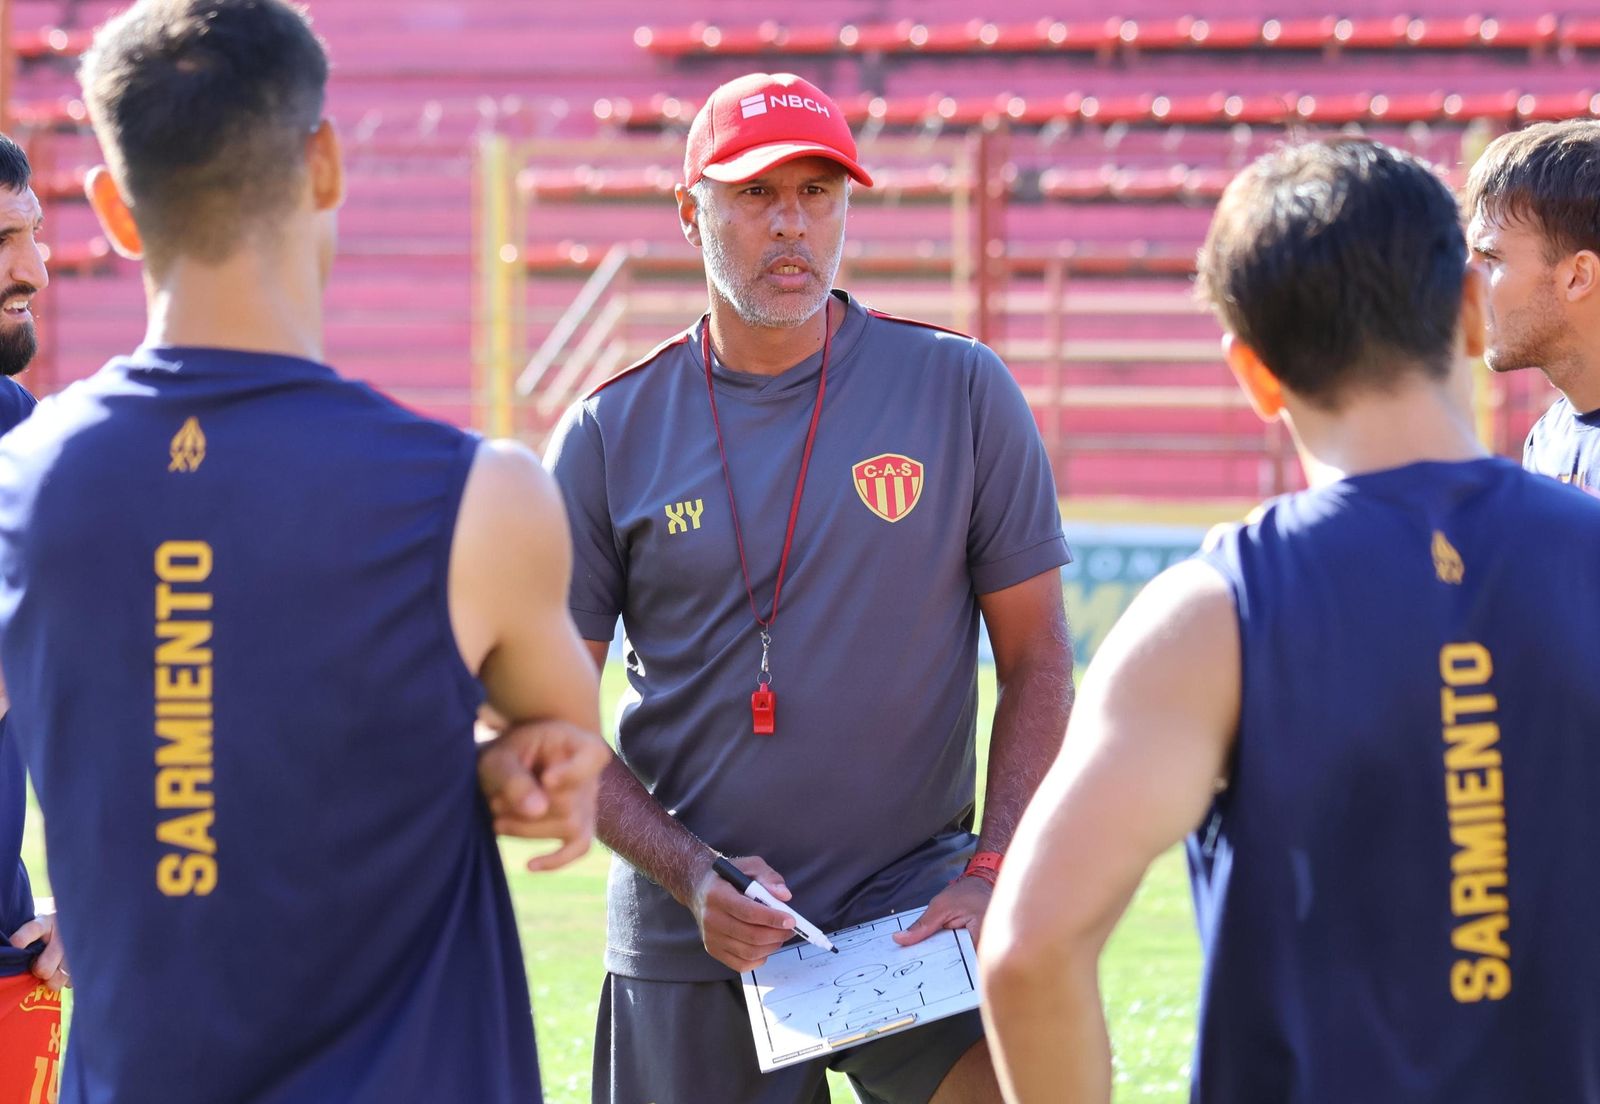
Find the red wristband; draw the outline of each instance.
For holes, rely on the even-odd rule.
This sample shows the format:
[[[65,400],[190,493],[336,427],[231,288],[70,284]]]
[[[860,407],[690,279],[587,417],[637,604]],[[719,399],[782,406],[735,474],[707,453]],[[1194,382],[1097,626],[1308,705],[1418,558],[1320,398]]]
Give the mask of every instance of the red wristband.
[[[998,875],[1003,859],[1003,853],[991,851],[982,851],[974,854],[964,869],[962,877],[977,877],[987,882],[992,886],[996,884]]]

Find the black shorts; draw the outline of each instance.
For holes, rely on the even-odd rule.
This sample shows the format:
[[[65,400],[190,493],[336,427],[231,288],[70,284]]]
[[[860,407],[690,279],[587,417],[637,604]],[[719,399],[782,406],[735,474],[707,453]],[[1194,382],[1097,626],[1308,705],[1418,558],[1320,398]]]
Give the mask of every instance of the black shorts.
[[[861,1104],[925,1104],[954,1065],[985,1033],[976,1009],[830,1055],[763,1074],[760,1070],[741,984],[738,980],[705,982],[649,981],[607,974],[598,1013],[593,1075],[594,1104],[830,1104],[825,1072],[831,1068],[848,1076]]]

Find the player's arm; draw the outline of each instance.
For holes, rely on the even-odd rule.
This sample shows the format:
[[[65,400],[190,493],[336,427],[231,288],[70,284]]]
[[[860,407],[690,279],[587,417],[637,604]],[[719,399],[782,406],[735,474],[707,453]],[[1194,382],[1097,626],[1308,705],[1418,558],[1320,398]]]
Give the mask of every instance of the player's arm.
[[[1058,569],[1052,568],[1020,583],[978,597],[994,654],[998,697],[992,727],[979,851],[1007,852],[1020,817],[1061,745],[1073,701],[1072,650]],[[917,942],[943,928],[966,927],[977,935],[992,895],[991,885],[979,877],[963,877],[936,896],[918,922],[895,939],[906,944]]]
[[[1062,751],[1021,820],[989,911],[980,961],[990,1044],[1008,1101],[1022,1102],[1070,1100],[1082,1104],[1111,1101],[1111,1051],[1096,977],[1099,954],[1151,861],[1200,824],[1224,774],[1238,722],[1240,675],[1238,626],[1232,597],[1222,577],[1201,562],[1189,562],[1163,573],[1144,590],[1108,636],[1086,675]]]
[[[451,620],[464,661],[483,683],[489,705],[509,726],[480,750],[480,778],[500,832],[558,840],[558,850],[530,861],[530,869],[552,869],[583,855],[592,840],[598,777],[610,756],[598,734],[598,683],[595,671],[566,609],[572,550],[561,499],[550,476],[531,453],[510,441],[481,444],[464,490],[451,552],[449,590]]]
[[[793,920],[744,896],[714,874],[711,866],[717,854],[660,806],[623,762],[614,755],[601,776],[597,835],[605,845],[662,887],[696,916],[707,952],[732,969],[743,971],[756,967],[793,935]],[[731,859],[744,872],[758,879],[776,898],[786,901],[792,897],[781,876],[758,856]],[[605,641],[586,641],[596,671],[604,669],[609,645]]]

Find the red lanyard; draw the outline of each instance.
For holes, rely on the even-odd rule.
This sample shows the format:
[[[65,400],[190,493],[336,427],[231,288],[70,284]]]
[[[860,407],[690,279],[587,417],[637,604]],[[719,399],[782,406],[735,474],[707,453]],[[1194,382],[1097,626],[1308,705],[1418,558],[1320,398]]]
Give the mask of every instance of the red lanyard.
[[[777,617],[783,584],[823,404],[832,333],[830,293],[824,307],[825,333],[817,392],[792,501],[776,579],[771,613],[764,619],[760,614],[755,599],[742,537],[742,532],[714,392],[709,316],[702,322],[702,353],[711,412],[739,555],[742,575],[753,616],[761,631],[763,650],[757,691],[752,698],[753,725],[757,734],[770,734],[774,731],[775,697],[770,688],[770,673],[768,661],[771,628]]]

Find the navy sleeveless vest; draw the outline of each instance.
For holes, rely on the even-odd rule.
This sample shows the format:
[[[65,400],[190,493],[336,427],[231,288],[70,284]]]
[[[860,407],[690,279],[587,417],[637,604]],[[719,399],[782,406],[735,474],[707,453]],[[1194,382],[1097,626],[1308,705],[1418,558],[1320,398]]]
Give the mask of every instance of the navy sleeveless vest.
[[[1600,833],[1600,501],[1497,460],[1422,464],[1365,475],[1279,500],[1204,554],[1234,590],[1242,639],[1243,707],[1230,785],[1188,846],[1205,961],[1192,1099],[1207,1104],[1492,1104],[1600,1101],[1600,888],[1594,876]]]
[[[448,615],[447,564],[460,497],[477,446],[474,436],[412,414],[322,365],[285,356],[157,347],[117,361],[47,402],[0,446],[0,655],[12,701],[12,721],[44,809],[50,867],[77,987],[62,1093],[64,1102],[252,1103],[539,1100],[530,1008],[514,917],[490,822],[476,784],[473,720],[482,690],[461,661]]]

